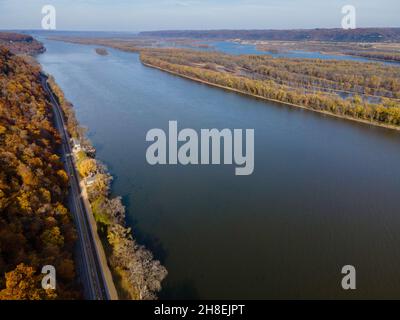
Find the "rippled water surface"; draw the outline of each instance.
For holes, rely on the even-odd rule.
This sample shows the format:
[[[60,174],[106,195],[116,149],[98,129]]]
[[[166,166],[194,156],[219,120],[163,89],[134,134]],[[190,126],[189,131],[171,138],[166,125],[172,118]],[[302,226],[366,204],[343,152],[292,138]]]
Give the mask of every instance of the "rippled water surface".
[[[400,297],[400,216],[399,203],[400,177],[400,133],[322,116],[315,113],[252,99],[182,79],[141,65],[138,55],[111,50],[109,56],[98,56],[92,47],[45,40],[47,52],[39,57],[44,69],[53,75],[75,107],[80,122],[89,128],[89,135],[98,150],[98,158],[105,162],[114,176],[113,193],[123,197],[130,223],[141,243],[145,243],[168,268],[169,272],[161,297],[172,298],[365,298]],[[147,164],[145,158],[147,131],[153,128],[167,129],[169,120],[177,120],[180,128],[255,128],[255,170],[253,175],[244,177],[234,176],[234,166],[169,166],[153,167]],[[357,291],[349,293],[340,289],[341,269],[347,263],[357,268]]]

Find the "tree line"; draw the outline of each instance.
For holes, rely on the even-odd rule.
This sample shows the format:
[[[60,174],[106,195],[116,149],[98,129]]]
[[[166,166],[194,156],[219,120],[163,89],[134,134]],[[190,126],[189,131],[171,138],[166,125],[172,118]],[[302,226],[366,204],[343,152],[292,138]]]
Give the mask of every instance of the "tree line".
[[[326,41],[349,42],[400,42],[400,28],[364,28],[350,29],[346,30],[337,28],[325,29],[318,28],[318,29],[270,30],[176,30],[154,31],[148,31],[140,32],[139,36],[149,37],[176,38],[211,39],[216,39],[227,40],[232,39],[253,40],[268,40],[291,41]]]
[[[0,32],[0,46],[6,47],[10,51],[15,54],[37,54],[41,53],[45,51],[43,44],[32,37],[32,36],[21,34],[9,32]]]
[[[262,56],[233,56],[220,53],[198,52],[192,50],[174,49],[148,49],[141,52],[141,62],[186,76],[268,99],[300,106],[315,110],[328,112],[337,115],[395,126],[400,125],[400,106],[398,100],[386,97],[379,97],[378,102],[354,93],[349,95],[345,98],[340,95],[325,92],[314,87],[313,91],[301,85],[284,85],[273,77],[266,79],[262,77],[257,77],[260,68],[265,65],[281,70],[286,70],[288,75],[303,73],[314,77],[327,78],[344,86],[354,86],[352,81],[357,78],[362,83],[378,89],[383,87],[398,96],[399,81],[392,77],[400,72],[396,67],[383,66],[375,63],[340,62],[302,59],[279,59]],[[382,83],[388,84],[386,88]],[[376,80],[377,84],[371,84]],[[292,77],[293,82],[297,81]],[[247,72],[242,71],[247,68]]]
[[[347,54],[357,56],[373,59],[376,59],[388,61],[393,61],[400,62],[400,53],[396,52],[375,51],[366,52],[358,51],[356,52],[347,52]]]
[[[158,260],[154,259],[153,254],[142,245],[138,244],[133,236],[131,228],[126,226],[125,213],[125,208],[120,197],[111,197],[110,193],[112,177],[103,164],[87,151],[93,149],[90,142],[86,137],[84,129],[78,125],[72,105],[65,98],[62,91],[56,84],[53,78],[50,78],[49,83],[52,90],[56,95],[61,105],[70,135],[79,141],[83,148],[74,155],[80,177],[86,181],[92,180],[90,184],[87,183],[87,193],[98,228],[99,234],[107,253],[107,257],[121,298],[140,300],[150,300],[158,298],[156,294],[161,290],[161,283],[167,275],[167,270]]]
[[[380,63],[369,63],[341,60],[301,59],[278,58],[267,55],[246,55],[234,56],[217,52],[201,52],[190,50],[169,49],[161,50],[152,50],[144,49],[143,53],[147,52],[153,56],[161,56],[164,61],[174,64],[193,66],[201,64],[215,65],[223,67],[225,71],[257,80],[271,80],[277,83],[299,88],[313,88],[317,91],[321,91],[321,89],[352,92],[356,94],[389,98],[400,99],[400,68],[384,65]]]

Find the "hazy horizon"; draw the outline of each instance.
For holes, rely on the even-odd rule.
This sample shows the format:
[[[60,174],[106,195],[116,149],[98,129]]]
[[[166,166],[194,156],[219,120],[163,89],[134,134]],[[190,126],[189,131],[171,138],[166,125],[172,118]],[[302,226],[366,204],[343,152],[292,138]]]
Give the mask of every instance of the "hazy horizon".
[[[328,3],[315,0],[217,0],[139,0],[135,1],[121,0],[77,0],[73,1],[61,0],[32,0],[28,2],[23,0],[0,0],[0,29],[15,30],[40,30],[42,15],[41,10],[44,5],[53,5],[57,11],[57,30],[62,31],[88,31],[131,32],[169,30],[231,30],[242,29],[255,30],[274,29],[279,30],[294,29],[340,28],[343,15],[341,11],[342,6],[350,4],[357,8],[357,27],[361,28],[372,27],[391,27],[398,24],[398,15],[400,4],[397,0],[383,0],[378,3],[373,0],[333,0]]]
[[[97,30],[82,29],[78,30],[66,29],[48,30],[44,30],[39,28],[33,29],[20,29],[16,28],[12,29],[4,29],[0,28],[0,31],[7,32],[14,32],[12,31],[21,32],[26,32],[30,31],[37,32],[63,32],[80,33],[84,32],[113,33],[137,33],[146,32],[169,31],[229,31],[244,30],[248,31],[271,30],[280,30],[278,31],[287,30],[327,30],[342,29],[340,28],[317,28],[280,28],[282,29],[275,28],[271,29],[265,28],[266,29],[243,28],[239,29],[239,28],[210,29],[159,29],[137,30]],[[400,26],[390,26],[384,27],[368,26],[366,27],[359,27],[356,29],[400,29]]]

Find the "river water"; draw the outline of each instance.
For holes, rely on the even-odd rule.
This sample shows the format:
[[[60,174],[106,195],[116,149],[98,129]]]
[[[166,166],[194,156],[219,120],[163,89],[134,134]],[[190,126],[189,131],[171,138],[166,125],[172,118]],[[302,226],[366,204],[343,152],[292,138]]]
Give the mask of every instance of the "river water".
[[[253,99],[196,83],[142,66],[137,55],[109,49],[109,57],[95,54],[94,47],[44,40],[48,51],[38,58],[47,73],[52,74],[74,106],[80,123],[89,128],[88,134],[98,151],[97,157],[106,163],[114,177],[113,194],[122,196],[127,209],[128,222],[140,242],[146,244],[170,271],[160,297],[168,298],[400,298],[400,216],[399,203],[400,177],[400,133],[332,118],[307,111]],[[147,131],[153,128],[167,129],[169,120],[177,120],[179,128],[255,128],[255,170],[252,176],[234,176],[234,166],[149,166],[145,159]],[[357,271],[357,290],[349,292],[341,288],[342,266],[354,265]]]

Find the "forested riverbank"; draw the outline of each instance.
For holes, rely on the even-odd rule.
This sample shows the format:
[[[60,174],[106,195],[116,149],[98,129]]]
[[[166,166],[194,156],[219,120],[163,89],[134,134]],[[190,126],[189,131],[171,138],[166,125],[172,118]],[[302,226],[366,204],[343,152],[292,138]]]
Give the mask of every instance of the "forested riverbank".
[[[157,294],[161,289],[161,283],[167,275],[167,270],[161,265],[159,261],[154,259],[153,254],[142,245],[136,242],[131,229],[126,226],[125,209],[121,197],[111,197],[111,187],[112,177],[103,163],[95,158],[94,148],[86,136],[85,129],[80,126],[76,118],[73,105],[66,100],[62,91],[56,83],[54,78],[50,78],[49,84],[57,97],[64,114],[69,132],[79,146],[75,145],[75,158],[78,171],[86,186],[89,201],[98,227],[99,235],[102,241],[119,295],[121,299],[144,300],[157,299]]]
[[[17,54],[28,54],[33,55],[43,53],[45,49],[42,43],[33,38],[32,36],[28,35],[10,32],[0,32],[0,45],[8,48],[12,53]]]
[[[74,258],[73,256],[76,234],[71,214],[67,208],[68,177],[65,171],[59,150],[61,139],[54,126],[52,109],[47,96],[40,83],[40,67],[32,64],[10,52],[7,48],[0,46],[0,224],[0,299],[10,300],[65,299],[76,299],[82,297],[76,279]],[[42,288],[41,283],[43,275],[41,271],[44,265],[53,265],[57,271],[57,283],[56,290]]]
[[[10,300],[29,299],[79,299],[83,297],[76,275],[74,249],[77,235],[67,201],[69,179],[61,159],[60,149],[61,141],[59,133],[55,127],[52,106],[41,82],[41,66],[29,56],[18,56],[11,52],[36,54],[44,51],[42,44],[29,36],[14,34],[0,34],[0,39],[13,39],[13,42],[0,43],[0,221],[0,299]],[[166,269],[155,259],[150,251],[135,241],[131,229],[126,226],[125,217],[125,210],[120,197],[111,197],[110,192],[112,178],[103,164],[95,158],[95,150],[86,136],[86,130],[79,125],[73,106],[66,100],[62,91],[51,76],[48,83],[60,103],[70,136],[78,143],[80,149],[76,156],[78,170],[87,187],[89,199],[118,289],[121,298],[144,300],[157,298],[156,294],[161,290],[161,283],[167,274]],[[45,265],[55,266],[57,279],[56,290],[42,288],[41,283],[42,278],[41,269]]]
[[[375,59],[379,60],[386,61],[400,62],[400,53],[398,52],[382,52],[376,51],[374,52],[346,52],[346,54],[351,55],[368,58],[371,59]]]
[[[333,115],[340,117],[397,129],[400,124],[399,88],[400,84],[398,80],[399,68],[383,66],[379,64],[350,62],[326,61],[307,59],[278,59],[267,56],[232,56],[219,53],[211,53],[177,49],[142,50],[141,59],[143,63],[180,75],[250,95]]]

